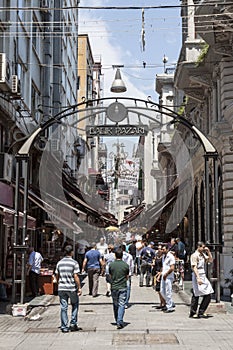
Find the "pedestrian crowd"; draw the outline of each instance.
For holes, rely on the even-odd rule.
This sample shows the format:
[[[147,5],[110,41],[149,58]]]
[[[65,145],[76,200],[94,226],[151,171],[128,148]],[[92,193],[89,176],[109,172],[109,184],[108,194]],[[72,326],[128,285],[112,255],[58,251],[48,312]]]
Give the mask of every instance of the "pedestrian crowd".
[[[171,313],[175,311],[175,306],[172,297],[176,266],[183,266],[176,263],[184,260],[186,255],[184,243],[179,239],[173,239],[167,244],[161,243],[155,248],[154,243],[143,240],[139,242],[134,241],[127,247],[124,243],[116,246],[106,244],[103,238],[98,244],[92,243],[89,250],[85,253],[81,270],[78,263],[73,258],[73,247],[69,245],[65,247],[65,257],[57,263],[56,272],[56,276],[58,284],[58,294],[60,299],[61,317],[61,331],[65,333],[71,331],[76,331],[80,330],[78,323],[78,315],[79,297],[82,292],[79,275],[87,273],[88,278],[89,295],[95,298],[98,296],[99,276],[105,276],[106,280],[106,297],[112,297],[113,307],[113,314],[116,324],[117,329],[122,329],[124,326],[124,318],[125,310],[131,305],[129,304],[131,289],[131,278],[133,274],[139,275],[139,286],[152,287],[159,295],[160,305],[156,307],[165,313]],[[198,242],[196,251],[191,256],[191,260],[193,292],[189,317],[194,318],[208,318],[205,312],[209,304],[213,290],[205,274],[205,263],[212,262],[212,256],[210,251],[203,242]],[[68,302],[69,298],[72,308],[71,321],[68,320]],[[198,302],[201,295],[203,299],[198,311]],[[179,271],[182,281],[183,275],[183,270]]]
[[[77,331],[81,329],[78,325],[79,298],[82,293],[82,280],[87,274],[89,293],[94,299],[98,296],[99,280],[100,276],[104,276],[106,280],[106,297],[112,297],[113,307],[113,313],[117,329],[124,328],[124,317],[125,311],[130,305],[131,279],[134,274],[138,276],[139,287],[152,287],[158,294],[160,303],[156,308],[166,313],[171,313],[175,311],[175,305],[172,298],[175,282],[179,281],[179,286],[183,287],[184,273],[184,264],[186,260],[186,247],[180,238],[173,238],[167,243],[159,243],[156,248],[154,242],[143,239],[134,240],[127,245],[122,243],[113,244],[107,244],[102,237],[98,243],[92,242],[87,250],[85,241],[79,245],[77,253],[77,262],[74,258],[74,247],[68,241],[63,248],[64,256],[57,264],[54,270],[58,287],[58,294],[60,301],[60,310],[61,332],[66,333],[73,331]],[[196,251],[190,257],[190,266],[192,273],[192,296],[189,317],[196,319],[209,317],[206,311],[211,300],[211,295],[214,291],[206,275],[206,264],[213,261],[212,255],[209,248],[202,242],[198,242]],[[41,253],[36,251],[30,246],[27,270],[32,296],[36,298],[39,294],[38,280],[43,259]],[[7,300],[6,288],[10,285],[0,276],[0,300]],[[69,301],[71,305],[71,317],[69,322],[68,313]],[[199,307],[199,297],[203,298]]]

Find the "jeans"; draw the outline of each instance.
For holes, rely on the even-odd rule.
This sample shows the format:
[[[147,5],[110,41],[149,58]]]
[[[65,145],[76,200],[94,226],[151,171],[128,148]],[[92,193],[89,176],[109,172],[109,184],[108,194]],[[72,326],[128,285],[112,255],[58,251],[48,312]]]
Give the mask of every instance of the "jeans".
[[[100,269],[89,268],[87,272],[88,272],[89,291],[89,294],[95,297],[96,295],[97,297],[98,289],[99,279],[100,273]]]
[[[58,291],[58,295],[60,299],[60,303],[61,311],[60,315],[61,321],[61,330],[67,330],[69,329],[68,310],[68,301],[70,298],[70,302],[72,307],[72,312],[71,317],[70,326],[74,326],[77,324],[77,320],[79,304],[79,296],[77,295],[77,291],[72,291],[74,292],[68,291]]]
[[[163,279],[163,275],[161,278],[161,287],[160,292],[162,296],[165,300],[166,302],[166,306],[168,310],[172,310],[173,308],[172,291],[172,287],[173,279],[169,278],[166,278],[166,280]]]
[[[140,286],[143,286],[144,275],[146,274],[146,286],[150,286],[151,274],[151,264],[147,263],[142,263],[140,269],[141,267],[140,278],[140,283],[139,281]]]
[[[125,304],[127,307],[129,302],[131,290],[131,276],[129,276],[127,282],[127,295]]]
[[[125,307],[127,295],[127,289],[122,289],[120,290],[111,290],[111,292],[113,303],[113,307],[114,315],[117,325],[123,325],[123,319],[125,311]]]

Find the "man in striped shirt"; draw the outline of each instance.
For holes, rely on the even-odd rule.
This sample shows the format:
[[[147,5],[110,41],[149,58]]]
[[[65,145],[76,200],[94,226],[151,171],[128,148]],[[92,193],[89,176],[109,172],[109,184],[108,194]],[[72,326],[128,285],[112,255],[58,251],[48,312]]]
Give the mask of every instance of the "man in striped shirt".
[[[78,274],[80,271],[78,263],[73,258],[73,249],[71,245],[67,245],[64,250],[65,252],[65,257],[58,262],[55,271],[58,284],[58,294],[60,299],[61,315],[61,331],[64,333],[81,330],[80,329],[77,324],[78,313],[79,301],[79,297],[82,293],[81,285]],[[68,302],[69,298],[72,306],[72,311],[70,323],[69,327],[68,312]]]

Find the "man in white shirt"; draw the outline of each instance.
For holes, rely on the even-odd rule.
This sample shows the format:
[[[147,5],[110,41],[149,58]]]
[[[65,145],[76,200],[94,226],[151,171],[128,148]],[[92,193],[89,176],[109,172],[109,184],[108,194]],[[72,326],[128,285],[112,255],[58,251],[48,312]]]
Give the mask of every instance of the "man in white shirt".
[[[96,248],[100,253],[102,259],[103,259],[105,254],[108,254],[108,246],[105,241],[105,239],[106,238],[102,237],[101,236],[100,241],[101,242],[97,243]]]
[[[29,250],[29,259],[28,263],[29,275],[29,282],[33,298],[39,295],[39,287],[38,282],[40,273],[41,265],[43,259],[42,255],[34,250],[34,247],[30,247]]]
[[[174,304],[172,298],[172,284],[174,279],[174,275],[175,259],[173,252],[169,252],[169,246],[167,245],[163,245],[162,249],[163,253],[162,263],[163,265],[162,270],[161,287],[160,291],[162,295],[166,302],[166,306],[162,309],[165,313],[169,313],[175,311],[174,308]]]
[[[126,252],[126,247],[123,243],[120,248],[123,250],[123,255],[122,260],[126,263],[128,264],[129,268],[129,276],[127,280],[127,295],[125,305],[126,310],[129,306],[129,302],[131,290],[131,278],[134,272],[134,263],[132,255]]]

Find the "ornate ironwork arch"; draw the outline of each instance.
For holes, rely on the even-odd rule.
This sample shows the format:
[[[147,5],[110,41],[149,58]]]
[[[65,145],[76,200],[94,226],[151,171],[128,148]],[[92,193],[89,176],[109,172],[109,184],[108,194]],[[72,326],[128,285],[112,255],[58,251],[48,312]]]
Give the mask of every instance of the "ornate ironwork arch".
[[[22,249],[22,260],[24,263],[25,255],[25,240],[27,229],[27,215],[28,193],[28,167],[30,151],[39,136],[46,130],[56,124],[65,124],[69,117],[77,115],[77,120],[70,122],[69,126],[77,128],[78,124],[85,120],[94,120],[99,117],[104,117],[104,124],[110,127],[114,126],[131,125],[136,125],[140,126],[151,122],[151,128],[164,126],[160,116],[166,116],[171,118],[170,123],[178,123],[183,125],[188,128],[191,132],[200,142],[204,150],[205,167],[206,177],[206,197],[208,204],[210,200],[208,168],[208,162],[211,158],[214,163],[214,173],[215,179],[214,183],[215,189],[215,230],[216,242],[219,242],[218,226],[218,215],[219,211],[218,206],[218,190],[217,167],[218,152],[210,140],[194,125],[191,122],[169,108],[161,105],[152,101],[132,98],[123,98],[125,97],[112,98],[108,97],[95,100],[89,100],[66,108],[43,123],[36,129],[31,134],[21,147],[16,156],[16,180],[15,203],[14,241],[15,250],[14,255],[14,270],[13,281],[16,281],[16,252],[18,248],[17,244],[19,212],[19,185],[20,169],[23,163],[25,177],[24,181],[23,224],[22,244],[19,249]],[[21,288],[21,302],[23,302],[24,294],[25,274],[25,270],[22,269]],[[207,238],[211,237],[208,231],[210,216],[207,210],[206,220]],[[14,282],[13,287],[13,300],[16,290],[16,286]]]

